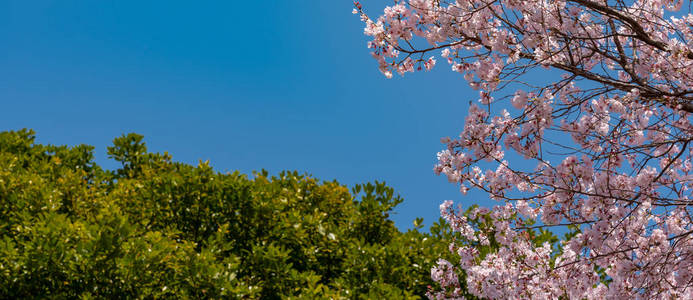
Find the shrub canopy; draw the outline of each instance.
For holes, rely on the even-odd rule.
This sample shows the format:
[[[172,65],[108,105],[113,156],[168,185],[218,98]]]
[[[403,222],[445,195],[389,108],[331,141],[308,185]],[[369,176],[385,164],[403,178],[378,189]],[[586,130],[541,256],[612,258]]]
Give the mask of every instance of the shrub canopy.
[[[265,171],[258,172],[251,178],[237,172],[223,174],[215,171],[206,161],[194,166],[173,161],[170,154],[149,153],[141,135],[129,134],[116,138],[108,151],[109,156],[123,165],[116,170],[104,170],[94,162],[93,147],[85,145],[71,147],[36,144],[33,130],[0,132],[0,298],[48,297],[53,298],[145,298],[174,296],[182,298],[420,298],[432,283],[430,269],[449,245],[441,241],[451,237],[445,227],[434,223],[429,234],[420,232],[422,219],[417,219],[415,228],[401,233],[388,216],[402,200],[391,188],[380,182],[357,185],[350,190],[335,181],[327,182],[294,172],[282,172],[272,177]]]

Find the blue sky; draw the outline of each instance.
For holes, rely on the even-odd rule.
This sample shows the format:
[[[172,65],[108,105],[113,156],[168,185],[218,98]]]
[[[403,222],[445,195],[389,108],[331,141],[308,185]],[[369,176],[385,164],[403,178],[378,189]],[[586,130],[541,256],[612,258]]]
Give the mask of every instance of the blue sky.
[[[218,171],[239,170],[246,174],[264,168],[275,174],[284,169],[307,172],[323,180],[336,179],[346,185],[375,180],[384,180],[405,198],[393,218],[400,228],[409,228],[416,217],[424,217],[426,226],[439,217],[438,205],[447,198],[466,204],[490,204],[485,195],[476,192],[463,197],[456,186],[432,172],[436,153],[441,150],[440,137],[457,135],[462,128],[468,103],[477,98],[477,93],[469,89],[463,79],[441,60],[435,70],[386,79],[379,72],[366,47],[367,38],[358,17],[351,14],[352,1],[64,1],[11,1],[0,1],[0,96],[3,106],[0,116],[0,130],[35,129],[40,143],[76,145],[82,143],[95,145],[97,162],[109,168],[117,167],[105,153],[113,138],[127,132],[142,133],[151,151],[171,153],[175,160],[195,164],[200,160],[209,160]],[[379,14],[389,1],[361,1],[371,14]]]

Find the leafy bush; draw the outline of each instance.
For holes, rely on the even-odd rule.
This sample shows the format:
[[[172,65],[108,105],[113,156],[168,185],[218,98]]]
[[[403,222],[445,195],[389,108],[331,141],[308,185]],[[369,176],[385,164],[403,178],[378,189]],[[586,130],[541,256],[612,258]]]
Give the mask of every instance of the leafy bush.
[[[351,191],[335,181],[325,182],[294,172],[283,172],[273,177],[263,170],[250,178],[238,172],[224,174],[214,171],[205,161],[196,166],[174,162],[169,154],[149,153],[140,135],[130,134],[117,138],[108,150],[109,156],[122,164],[118,170],[104,170],[94,162],[93,147],[84,145],[72,147],[35,144],[33,130],[0,133],[0,298],[150,298],[159,297],[196,298],[284,298],[303,299],[326,298],[420,298],[433,283],[430,271],[441,253],[445,253],[452,234],[439,224],[433,225],[431,233],[420,233],[421,225],[406,232],[399,231],[388,217],[394,207],[403,200],[381,181],[354,186]]]

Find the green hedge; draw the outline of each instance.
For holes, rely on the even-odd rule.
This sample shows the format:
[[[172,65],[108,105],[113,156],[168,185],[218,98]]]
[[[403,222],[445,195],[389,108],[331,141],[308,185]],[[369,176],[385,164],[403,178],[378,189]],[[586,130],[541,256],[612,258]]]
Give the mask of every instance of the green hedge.
[[[174,162],[168,154],[149,153],[140,135],[129,134],[115,139],[107,154],[123,165],[115,171],[104,170],[94,162],[93,147],[84,145],[72,147],[35,144],[33,130],[0,133],[0,298],[240,298],[351,299],[374,298],[386,299],[421,298],[431,284],[430,271],[441,253],[447,253],[450,233],[436,223],[428,234],[416,229],[401,233],[389,218],[389,214],[402,200],[391,188],[380,182],[357,185],[350,190],[335,181],[325,182],[293,171],[270,176],[264,170],[249,177],[237,172],[224,174],[214,171],[206,162],[195,166]]]

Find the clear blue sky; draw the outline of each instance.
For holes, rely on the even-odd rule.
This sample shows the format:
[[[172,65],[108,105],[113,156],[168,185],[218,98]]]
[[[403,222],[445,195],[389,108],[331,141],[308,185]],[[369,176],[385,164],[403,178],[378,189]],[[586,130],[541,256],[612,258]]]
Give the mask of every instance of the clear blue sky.
[[[434,71],[387,79],[380,74],[366,47],[367,40],[358,17],[351,14],[352,2],[348,0],[327,1],[29,1],[0,1],[0,119],[0,130],[35,129],[40,143],[76,145],[82,143],[95,145],[97,162],[109,168],[117,167],[104,153],[113,138],[127,132],[143,133],[151,151],[171,153],[175,160],[195,164],[200,160],[209,160],[218,171],[240,170],[246,174],[264,168],[275,174],[284,169],[304,171],[324,180],[336,179],[347,185],[374,180],[384,180],[405,198],[393,218],[400,228],[408,228],[417,216],[424,216],[426,226],[439,217],[438,205],[447,198],[464,203],[489,203],[484,194],[460,195],[457,187],[432,172],[436,153],[441,150],[440,137],[457,135],[462,128],[468,102],[477,98],[477,93],[469,89],[463,79],[441,60]],[[361,1],[371,14],[381,13],[387,1]]]

